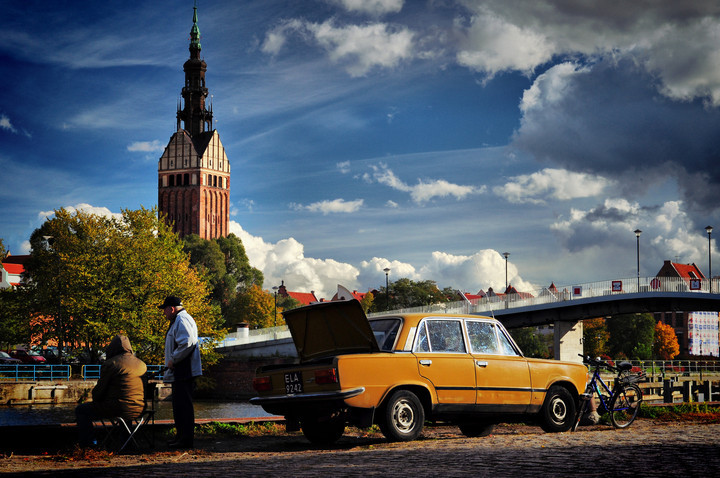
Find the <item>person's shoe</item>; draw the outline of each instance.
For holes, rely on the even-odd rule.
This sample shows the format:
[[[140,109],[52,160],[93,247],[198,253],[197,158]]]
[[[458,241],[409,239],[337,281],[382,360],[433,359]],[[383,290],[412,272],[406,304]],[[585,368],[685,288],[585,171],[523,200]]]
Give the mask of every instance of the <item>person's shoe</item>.
[[[178,440],[176,441],[170,442],[168,443],[168,447],[172,449],[192,449],[194,448],[193,443],[192,441]]]

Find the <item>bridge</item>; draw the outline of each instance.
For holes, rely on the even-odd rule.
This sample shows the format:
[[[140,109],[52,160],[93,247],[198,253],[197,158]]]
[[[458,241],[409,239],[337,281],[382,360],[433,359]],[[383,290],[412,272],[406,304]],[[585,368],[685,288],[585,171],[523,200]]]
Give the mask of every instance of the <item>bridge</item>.
[[[582,320],[619,314],[679,311],[720,311],[720,280],[689,280],[681,278],[654,277],[620,279],[578,284],[515,294],[487,296],[481,299],[465,300],[368,314],[369,317],[395,313],[423,312],[478,315],[495,317],[503,323],[507,329],[553,324],[555,359],[577,361],[582,353]],[[253,330],[249,336],[227,339],[223,346],[242,354],[241,349],[255,349],[254,354],[263,354],[262,349],[268,347],[276,354],[281,351],[275,348],[282,343],[284,353],[293,347],[287,327],[277,327],[270,329]]]

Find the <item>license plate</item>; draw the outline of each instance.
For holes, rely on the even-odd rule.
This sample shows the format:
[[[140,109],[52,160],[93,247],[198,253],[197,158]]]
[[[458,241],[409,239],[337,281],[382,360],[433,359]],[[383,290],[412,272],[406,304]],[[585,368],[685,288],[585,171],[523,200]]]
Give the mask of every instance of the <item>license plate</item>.
[[[303,393],[302,372],[293,372],[284,374],[285,380],[285,386],[286,394],[292,394]]]

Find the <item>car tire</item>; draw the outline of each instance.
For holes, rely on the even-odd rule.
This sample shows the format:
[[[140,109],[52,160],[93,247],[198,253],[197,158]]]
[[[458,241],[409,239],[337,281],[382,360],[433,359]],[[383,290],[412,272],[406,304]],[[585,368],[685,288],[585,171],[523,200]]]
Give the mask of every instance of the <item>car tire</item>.
[[[391,441],[411,441],[416,439],[421,432],[424,425],[425,413],[422,404],[416,395],[410,391],[406,390],[398,390],[391,395],[384,409],[384,419],[380,424],[381,430],[386,438]]]
[[[467,437],[485,437],[490,435],[494,429],[495,424],[481,423],[462,423],[464,424],[459,424],[459,428],[462,434]]]
[[[571,393],[565,388],[557,385],[551,387],[547,393],[545,401],[540,412],[540,424],[542,429],[547,432],[564,432],[570,430],[576,417],[576,405]]]
[[[343,418],[335,417],[325,420],[321,420],[315,417],[309,417],[301,420],[301,426],[304,436],[312,443],[316,445],[330,445],[334,443],[343,435],[345,428],[345,422]]]

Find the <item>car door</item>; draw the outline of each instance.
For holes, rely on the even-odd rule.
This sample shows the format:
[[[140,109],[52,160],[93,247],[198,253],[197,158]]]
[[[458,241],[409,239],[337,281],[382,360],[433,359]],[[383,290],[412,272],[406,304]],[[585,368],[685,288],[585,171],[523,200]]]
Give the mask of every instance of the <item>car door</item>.
[[[471,355],[473,359],[476,382],[476,407],[478,411],[498,413],[524,413],[530,404],[532,392],[528,361],[515,349],[503,330],[492,321],[466,319],[466,325]]]
[[[475,406],[475,375],[472,356],[468,353],[464,338],[461,319],[430,318],[424,320],[419,324],[413,352],[417,359],[419,374],[429,380],[436,390],[438,405],[455,405],[462,408]]]

